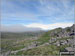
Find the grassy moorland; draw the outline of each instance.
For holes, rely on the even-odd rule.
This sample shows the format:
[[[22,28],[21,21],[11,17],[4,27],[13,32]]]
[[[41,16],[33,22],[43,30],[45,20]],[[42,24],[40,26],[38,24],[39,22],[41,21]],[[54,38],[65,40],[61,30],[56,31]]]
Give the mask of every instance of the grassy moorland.
[[[23,33],[2,33],[1,36],[1,47],[2,51],[1,52],[2,54],[7,52],[10,51],[10,54],[15,56],[16,55],[59,55],[60,51],[61,49],[61,51],[65,51],[65,48],[70,47],[72,47],[72,45],[71,41],[72,43],[71,39],[72,41],[74,36],[73,33],[74,32],[72,28],[74,26],[71,27],[67,28],[69,27],[62,29],[63,28],[58,28],[45,32],[37,32],[33,33],[35,32],[31,32],[27,33],[29,32]]]

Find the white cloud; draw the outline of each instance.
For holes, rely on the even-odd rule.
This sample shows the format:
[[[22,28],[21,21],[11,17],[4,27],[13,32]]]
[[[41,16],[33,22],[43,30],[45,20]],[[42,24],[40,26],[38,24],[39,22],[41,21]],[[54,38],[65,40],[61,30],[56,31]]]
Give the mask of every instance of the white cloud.
[[[43,24],[35,23],[31,23],[33,24],[25,25],[27,27],[32,27],[41,28],[45,30],[50,30],[55,28],[62,27],[63,28],[68,27],[73,25],[73,23],[60,23],[48,24]]]
[[[31,23],[33,24],[26,25],[24,26],[31,27],[35,27],[44,29],[48,29],[49,28],[48,25],[41,24],[37,23]]]
[[[4,23],[7,23],[7,21],[10,25],[10,21],[11,22],[15,23],[14,22],[18,23],[19,22],[20,24],[22,20],[24,24],[26,24],[30,22],[31,22],[31,24],[25,26],[30,27],[38,27],[44,29],[51,29],[59,27],[64,27],[72,25],[72,23],[58,23],[60,21],[61,22],[65,21],[66,22],[73,22],[74,16],[74,4],[72,4],[71,0],[67,1],[69,0],[39,0],[34,2],[39,2],[37,3],[26,3],[28,2],[32,2],[29,0],[21,0],[23,1],[20,0],[16,1],[16,2],[20,3],[19,4],[17,5],[17,3],[14,3],[15,1],[14,2],[13,0],[12,1],[7,0],[8,1],[4,0],[2,4],[2,7],[6,9],[3,9],[3,11],[2,15],[3,13],[2,18],[4,19]],[[47,21],[49,21],[51,22],[49,23],[54,22],[51,24],[39,24],[41,23],[45,23],[43,22],[47,23]],[[45,16],[50,16],[44,19],[46,19],[46,21],[44,20],[43,20]],[[33,22],[41,22],[39,23],[32,23]],[[18,5],[21,4],[19,5],[23,5],[24,6],[20,6]],[[34,0],[31,1],[33,2]],[[53,23],[56,22],[57,22],[57,23]],[[13,3],[11,2],[13,1],[13,2]],[[16,22],[17,20],[18,22]],[[34,9],[36,10],[33,10]],[[11,13],[12,12],[14,13]],[[29,22],[26,22],[27,21]]]

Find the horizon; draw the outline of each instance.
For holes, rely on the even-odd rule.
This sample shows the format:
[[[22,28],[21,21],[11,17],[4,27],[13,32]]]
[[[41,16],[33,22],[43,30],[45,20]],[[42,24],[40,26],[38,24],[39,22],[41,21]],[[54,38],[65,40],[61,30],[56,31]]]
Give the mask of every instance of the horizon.
[[[9,28],[8,27],[9,31],[11,28],[11,31],[14,27],[11,26],[15,26],[16,30],[18,25],[19,25],[18,29],[19,27],[23,32],[24,27],[27,28],[29,28],[26,30],[35,30],[33,29],[38,30],[42,29],[45,30],[49,30],[60,27],[64,28],[67,27],[72,26],[74,23],[74,7],[75,3],[74,5],[74,0],[2,0],[1,3],[1,13],[2,11],[1,16],[1,28],[3,25],[5,30],[6,27],[4,26],[8,26]],[[21,27],[22,25],[23,27]]]
[[[33,27],[28,27],[21,25],[17,25],[10,26],[12,25],[4,26],[5,25],[1,26],[1,28],[0,32],[4,32],[17,33],[30,32],[40,32],[44,31],[44,32],[52,30],[59,28],[64,29],[68,27],[72,27],[74,24],[71,25],[63,27],[58,27],[51,29],[45,29],[39,28],[35,27],[37,28]],[[16,28],[15,26],[16,26],[18,27]],[[12,30],[11,31],[11,29],[12,29]]]

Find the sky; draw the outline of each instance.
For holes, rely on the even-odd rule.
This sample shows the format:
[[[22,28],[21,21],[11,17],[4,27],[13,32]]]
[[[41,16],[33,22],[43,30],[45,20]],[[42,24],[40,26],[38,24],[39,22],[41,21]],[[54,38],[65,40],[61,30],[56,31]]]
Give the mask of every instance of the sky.
[[[31,28],[29,27],[37,28],[35,27],[39,28],[46,29],[44,30],[53,29],[59,27],[64,27],[62,28],[70,26],[74,23],[74,7],[75,3],[74,5],[74,0],[1,0],[1,24],[4,26],[21,25],[27,27]]]

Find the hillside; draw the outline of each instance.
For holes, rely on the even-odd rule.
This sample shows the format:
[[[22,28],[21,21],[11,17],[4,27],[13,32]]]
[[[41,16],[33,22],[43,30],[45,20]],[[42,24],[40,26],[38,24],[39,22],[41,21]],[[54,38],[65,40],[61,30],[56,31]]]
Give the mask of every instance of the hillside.
[[[42,35],[38,40],[39,41],[41,41],[41,43],[50,42],[48,41],[53,40],[54,42],[54,40],[67,39],[68,37],[68,39],[74,36],[75,23],[73,26],[69,27],[62,29],[64,28],[57,28],[49,31]]]
[[[40,36],[37,40],[36,39],[34,44],[37,46],[35,48],[29,49],[26,51],[21,51],[16,54],[18,55],[22,54],[27,55],[42,55],[40,54],[45,55],[58,55],[60,51],[61,52],[65,52],[74,51],[73,49],[74,43],[74,37],[75,23],[73,26],[69,27],[62,29],[64,28],[57,28],[49,31]],[[33,46],[34,46],[34,45],[33,44]],[[70,50],[71,49],[73,50]]]
[[[27,33],[19,33],[16,35],[20,37],[17,37],[17,38],[16,40],[15,37],[16,34],[13,35],[13,33],[11,36],[11,33],[7,34],[5,32],[3,36],[2,34],[2,52],[10,51],[10,54],[15,55],[58,55],[60,51],[61,52],[65,51],[66,52],[73,51],[75,50],[70,50],[67,48],[73,48],[74,44],[74,40],[75,30],[74,32],[75,28],[75,24],[74,24],[70,27],[62,28],[58,28],[45,32],[31,33],[33,32]],[[25,38],[26,37],[32,37],[37,36],[38,34],[38,38]],[[24,34],[29,34],[27,36]],[[22,39],[21,39],[23,37],[21,36],[25,37]],[[11,40],[8,39],[11,38]],[[11,37],[12,36],[13,36],[13,38]],[[6,37],[7,35],[7,39]],[[19,40],[18,38],[19,38],[20,38]]]

